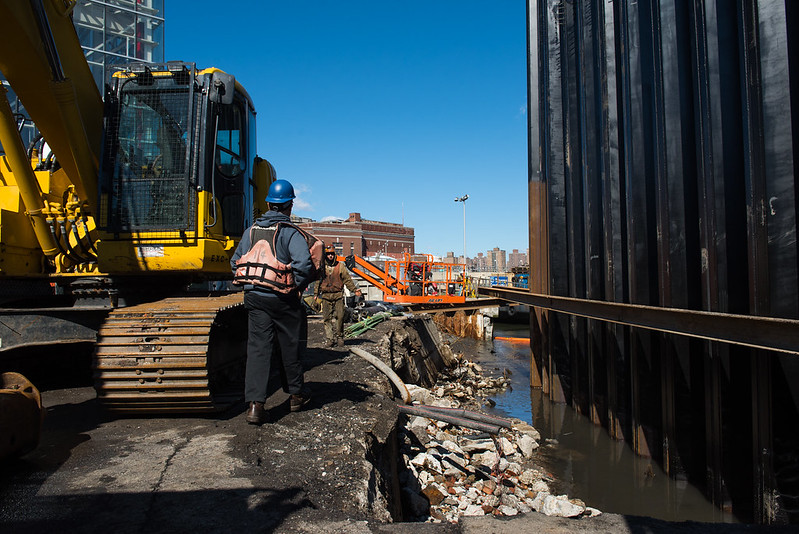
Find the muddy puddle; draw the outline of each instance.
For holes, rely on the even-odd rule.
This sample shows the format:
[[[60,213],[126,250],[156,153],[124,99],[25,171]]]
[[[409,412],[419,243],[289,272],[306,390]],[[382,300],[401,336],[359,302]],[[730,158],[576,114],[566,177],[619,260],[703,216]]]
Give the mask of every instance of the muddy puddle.
[[[625,443],[610,439],[605,430],[592,424],[588,419],[565,405],[552,403],[537,389],[529,388],[529,350],[526,340],[500,340],[496,337],[529,338],[529,332],[526,325],[495,323],[494,328],[494,341],[477,342],[468,348],[475,353],[468,355],[482,364],[486,372],[492,374],[506,370],[510,372],[512,390],[492,396],[495,406],[485,408],[487,412],[517,418],[530,423],[538,429],[543,438],[539,458],[542,466],[550,471],[558,483],[553,485],[553,489],[584,501],[589,505],[605,512],[644,516],[673,521],[693,521],[735,523],[737,519],[712,505],[697,488],[686,481],[670,479],[656,463],[648,459],[637,457]]]

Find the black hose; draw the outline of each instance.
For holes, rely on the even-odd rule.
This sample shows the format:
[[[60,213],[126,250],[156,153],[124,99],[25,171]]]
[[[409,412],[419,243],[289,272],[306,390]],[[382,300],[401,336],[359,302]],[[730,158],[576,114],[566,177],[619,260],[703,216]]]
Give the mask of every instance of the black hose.
[[[47,220],[47,224],[50,231],[51,236],[59,251],[63,256],[68,256],[68,252],[64,249],[58,236],[56,232],[55,225],[52,220]]]
[[[44,162],[43,167],[44,170],[48,170],[52,168],[53,168],[54,163],[55,159],[55,155],[52,151],[52,150],[48,153],[47,157]]]
[[[96,261],[96,257],[91,254],[87,248],[80,236],[77,225],[77,221],[71,221],[70,227],[71,227],[73,235],[81,250],[84,254],[88,261]],[[88,231],[87,236],[88,238]]]
[[[52,237],[60,253],[76,263],[83,263],[83,260],[80,258],[76,258],[71,255],[69,251],[65,249],[61,242],[60,236],[56,233],[56,229],[55,225],[53,221],[47,221],[50,231]],[[61,225],[62,232],[65,232],[62,222]]]
[[[70,242],[69,237],[69,233],[66,228],[66,224],[64,220],[59,223],[60,225],[61,235],[63,236],[65,244],[67,248],[68,252],[68,257],[74,261],[76,261],[81,264],[91,261],[80,255],[75,249]]]
[[[406,386],[400,377],[387,365],[378,358],[370,353],[357,347],[351,347],[350,351],[370,363],[386,375],[395,386],[406,404],[410,404],[411,400],[411,396]]]
[[[98,254],[90,235],[88,222],[88,218],[84,215],[81,220],[86,233],[86,237],[90,248],[94,256],[97,256]]]
[[[459,426],[485,432],[492,434],[498,434],[500,430],[499,426],[484,423],[470,419],[459,417],[428,409],[428,407],[414,406],[398,405],[399,412],[403,413],[425,417],[431,419],[435,419]]]
[[[429,410],[438,411],[451,414],[455,416],[478,421],[510,429],[512,428],[512,422],[506,419],[459,408],[453,408],[434,406],[425,406],[423,407]]]
[[[37,137],[30,142],[27,152],[27,157],[29,161],[31,160],[33,155],[33,151],[36,145],[39,141],[43,139],[43,137],[40,133]],[[41,159],[40,157],[40,161],[37,165],[37,168],[42,165]]]

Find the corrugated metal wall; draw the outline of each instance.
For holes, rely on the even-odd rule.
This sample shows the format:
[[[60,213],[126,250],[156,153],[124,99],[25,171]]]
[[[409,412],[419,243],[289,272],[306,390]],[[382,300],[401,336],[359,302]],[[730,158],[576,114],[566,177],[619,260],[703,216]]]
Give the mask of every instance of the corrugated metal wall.
[[[529,56],[529,159],[531,292],[634,304],[796,319],[799,315],[799,258],[796,239],[797,187],[794,156],[799,138],[793,131],[799,109],[799,31],[799,2],[768,0],[528,0]],[[541,386],[554,401],[569,403],[619,439],[627,440],[638,453],[655,457],[672,476],[685,476],[704,489],[710,499],[749,522],[799,522],[799,357],[647,330],[538,310],[532,319],[534,386]]]

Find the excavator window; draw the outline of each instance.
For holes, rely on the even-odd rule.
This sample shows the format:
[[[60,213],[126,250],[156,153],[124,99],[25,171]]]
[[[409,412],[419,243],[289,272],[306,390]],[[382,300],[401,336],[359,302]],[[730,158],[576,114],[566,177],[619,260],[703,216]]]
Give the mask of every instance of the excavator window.
[[[247,119],[244,100],[236,97],[231,104],[217,106],[217,115],[214,164],[215,168],[214,185],[215,194],[221,204],[223,229],[226,235],[241,235],[245,218],[245,187],[248,156],[247,151]]]
[[[159,82],[144,86],[126,82],[120,92],[117,111],[108,129],[107,142],[116,144],[110,152],[113,156],[113,165],[105,183],[110,187],[109,226],[119,230],[179,230],[187,228],[193,219],[191,212],[190,137],[193,110],[197,103],[189,87],[162,86]]]
[[[219,116],[216,144],[216,161],[219,172],[225,177],[232,178],[239,176],[246,168],[246,159],[242,142],[244,122],[240,106],[235,105],[225,106]]]

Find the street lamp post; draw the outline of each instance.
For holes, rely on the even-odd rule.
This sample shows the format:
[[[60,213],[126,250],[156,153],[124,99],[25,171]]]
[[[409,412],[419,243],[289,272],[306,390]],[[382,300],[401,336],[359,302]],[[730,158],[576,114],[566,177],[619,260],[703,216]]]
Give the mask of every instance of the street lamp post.
[[[466,270],[467,261],[466,244],[466,202],[470,196],[468,194],[462,195],[464,196],[454,198],[454,202],[463,202],[463,243],[464,265],[464,270]]]

